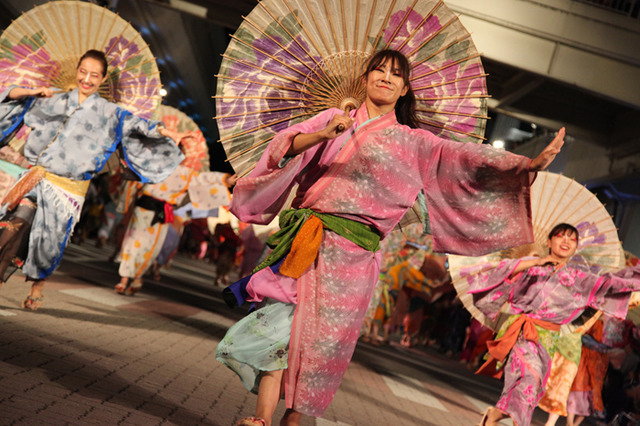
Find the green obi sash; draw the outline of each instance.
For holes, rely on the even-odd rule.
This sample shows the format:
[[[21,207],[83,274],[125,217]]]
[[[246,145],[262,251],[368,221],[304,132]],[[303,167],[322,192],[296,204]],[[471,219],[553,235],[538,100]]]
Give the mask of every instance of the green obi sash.
[[[290,251],[293,240],[307,219],[312,215],[318,218],[322,221],[323,227],[332,231],[365,249],[372,252],[379,250],[380,235],[371,227],[365,224],[348,219],[329,214],[316,212],[310,209],[289,209],[281,212],[279,223],[281,229],[272,235],[267,240],[267,244],[274,250],[252,271],[255,273],[264,268],[275,264],[281,259]]]

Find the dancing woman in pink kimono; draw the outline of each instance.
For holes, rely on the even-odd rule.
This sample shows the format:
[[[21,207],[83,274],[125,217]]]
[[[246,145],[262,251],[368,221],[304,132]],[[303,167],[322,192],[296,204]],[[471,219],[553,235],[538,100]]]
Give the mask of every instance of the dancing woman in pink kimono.
[[[632,291],[640,291],[640,266],[623,269],[615,273],[596,275],[572,260],[578,245],[578,230],[570,224],[559,224],[552,229],[548,238],[550,254],[544,258],[534,257],[503,260],[495,269],[471,277],[468,292],[473,295],[475,306],[491,318],[495,318],[502,306],[506,305],[511,316],[501,328],[495,341],[488,342],[490,358],[477,373],[489,373],[497,377],[501,376],[502,369],[496,369],[502,362],[504,374],[504,384],[503,391],[495,407],[490,407],[485,413],[480,425],[496,425],[502,418],[511,417],[516,426],[526,426],[530,424],[534,409],[543,395],[561,325],[569,323],[579,317],[587,307],[598,309],[609,315],[620,318],[625,318]]]
[[[250,175],[237,181],[230,209],[243,222],[267,224],[278,215],[295,183],[299,185],[291,209],[280,214],[280,231],[270,238],[275,245],[274,254],[256,269],[269,265],[238,283],[244,283],[242,291],[236,291],[239,304],[246,300],[266,304],[233,326],[218,346],[216,358],[235,371],[249,390],[258,392],[256,415],[238,422],[242,425],[270,425],[280,396],[284,394],[287,410],[280,425],[298,425],[303,415],[321,416],[334,396],[351,359],[379,271],[381,256],[377,250],[379,239],[390,233],[423,190],[426,195],[435,251],[478,255],[533,240],[529,200],[530,172],[545,169],[563,145],[563,130],[535,161],[487,146],[446,141],[416,126],[414,97],[409,84],[410,67],[406,58],[398,51],[384,50],[372,56],[363,75],[367,101],[347,116],[333,108],[277,134]]]

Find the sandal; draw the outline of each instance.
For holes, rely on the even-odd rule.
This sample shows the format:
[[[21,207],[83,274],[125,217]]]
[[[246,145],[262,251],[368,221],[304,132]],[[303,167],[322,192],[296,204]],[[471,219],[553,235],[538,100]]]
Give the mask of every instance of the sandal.
[[[22,303],[22,308],[27,309],[25,310],[35,311],[42,306],[43,302],[44,296],[36,297],[35,298],[29,295],[26,298]]]
[[[142,288],[143,284],[142,280],[140,279],[135,279],[126,289],[124,293],[124,294],[129,296],[133,296]]]
[[[114,289],[117,294],[125,294],[125,292],[127,288],[127,284],[121,282],[117,284]]]
[[[248,417],[243,419],[242,419],[235,425],[238,426],[256,426],[254,425],[262,426],[266,426],[266,422],[264,419],[255,417]]]

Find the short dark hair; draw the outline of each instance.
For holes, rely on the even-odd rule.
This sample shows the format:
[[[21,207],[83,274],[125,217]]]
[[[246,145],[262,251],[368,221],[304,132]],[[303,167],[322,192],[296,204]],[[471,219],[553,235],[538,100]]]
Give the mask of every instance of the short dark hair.
[[[556,225],[555,225],[548,235],[548,239],[550,239],[554,236],[560,234],[564,235],[568,230],[571,234],[575,234],[577,242],[578,240],[579,242],[579,232],[575,226],[565,223],[561,223]]]
[[[393,64],[397,66],[403,79],[404,85],[408,88],[407,93],[399,98],[395,106],[396,117],[399,123],[406,125],[412,128],[418,128],[418,122],[415,111],[416,103],[415,96],[411,88],[410,81],[410,65],[408,60],[404,54],[396,50],[388,49],[377,51],[368,61],[362,77],[366,78],[370,72],[388,60],[391,60]]]
[[[78,63],[77,68],[79,68],[82,61],[86,58],[90,58],[94,59],[98,61],[102,64],[103,70],[102,77],[106,76],[108,68],[108,62],[105,53],[102,51],[92,49],[85,52],[81,57]]]

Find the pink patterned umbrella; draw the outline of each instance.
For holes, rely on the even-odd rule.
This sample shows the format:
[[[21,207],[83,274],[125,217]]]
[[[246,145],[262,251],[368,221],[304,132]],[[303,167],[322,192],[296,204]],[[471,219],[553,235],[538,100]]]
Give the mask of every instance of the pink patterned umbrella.
[[[455,15],[439,0],[383,0],[369,3],[356,0],[309,2],[305,0],[262,0],[244,20],[234,35],[224,55],[218,79],[216,102],[220,140],[236,173],[241,176],[250,171],[275,133],[330,107],[344,108],[349,102],[357,107],[364,101],[365,91],[361,76],[364,64],[372,53],[383,48],[397,49],[406,55],[412,64],[411,83],[417,98],[417,112],[421,126],[442,137],[465,142],[482,141],[486,122],[487,94],[485,76],[480,57],[468,33]]]
[[[152,117],[155,120],[162,121],[165,127],[170,130],[182,133],[189,133],[191,137],[183,139],[181,143],[185,158],[182,164],[195,170],[205,172],[209,171],[210,161],[207,143],[201,131],[198,126],[189,116],[177,109],[166,105],[160,105]]]

